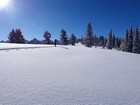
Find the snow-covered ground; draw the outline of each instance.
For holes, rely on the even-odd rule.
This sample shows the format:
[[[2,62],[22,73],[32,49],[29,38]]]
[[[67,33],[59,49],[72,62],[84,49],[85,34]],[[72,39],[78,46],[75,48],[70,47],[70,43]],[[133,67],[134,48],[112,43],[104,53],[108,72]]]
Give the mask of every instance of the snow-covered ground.
[[[59,46],[55,47],[52,45],[48,46],[42,45],[28,45],[6,44],[0,44],[0,105],[140,105],[140,55],[116,51],[107,50],[103,49],[95,48],[86,48],[81,45],[73,46]]]

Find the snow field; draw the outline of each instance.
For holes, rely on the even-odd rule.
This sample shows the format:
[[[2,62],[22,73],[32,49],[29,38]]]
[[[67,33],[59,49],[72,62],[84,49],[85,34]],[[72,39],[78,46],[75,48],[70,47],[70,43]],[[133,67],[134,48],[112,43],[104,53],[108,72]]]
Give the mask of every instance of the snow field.
[[[140,105],[140,59],[140,55],[122,52],[108,50],[95,48],[87,48],[80,45],[74,46],[60,46],[54,47],[53,45],[49,46],[43,46],[43,48],[37,48],[41,45],[28,45],[6,44],[0,44],[0,48],[8,48],[31,47],[38,47],[34,49],[5,50],[0,51],[0,105]]]

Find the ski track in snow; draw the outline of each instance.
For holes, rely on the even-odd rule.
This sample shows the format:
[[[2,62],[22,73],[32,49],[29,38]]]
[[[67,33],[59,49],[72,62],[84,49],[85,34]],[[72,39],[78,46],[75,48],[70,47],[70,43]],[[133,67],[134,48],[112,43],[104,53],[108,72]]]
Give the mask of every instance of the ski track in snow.
[[[0,51],[0,105],[140,105],[140,55],[122,52],[108,50],[95,48],[87,48],[80,45],[74,46],[63,46],[53,47],[52,45],[48,46],[32,45],[5,44],[4,44],[0,44],[0,49],[6,49]],[[18,49],[31,49],[29,50],[21,50],[15,51]]]

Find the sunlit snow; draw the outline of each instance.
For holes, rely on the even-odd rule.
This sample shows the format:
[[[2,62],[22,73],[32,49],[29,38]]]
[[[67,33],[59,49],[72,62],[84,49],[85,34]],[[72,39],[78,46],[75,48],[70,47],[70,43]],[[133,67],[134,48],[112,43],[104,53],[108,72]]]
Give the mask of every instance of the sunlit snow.
[[[87,48],[81,45],[71,46],[60,46],[54,47],[54,45],[29,45],[7,44],[0,44],[0,105],[140,105],[140,55],[116,51],[102,49],[96,48]]]

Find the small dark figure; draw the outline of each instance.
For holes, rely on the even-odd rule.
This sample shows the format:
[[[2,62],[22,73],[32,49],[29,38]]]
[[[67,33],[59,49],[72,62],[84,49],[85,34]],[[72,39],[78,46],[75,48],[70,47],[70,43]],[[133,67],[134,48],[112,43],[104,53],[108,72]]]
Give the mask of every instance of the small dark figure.
[[[55,39],[54,42],[55,43],[55,47],[56,47],[57,41],[57,39]]]

